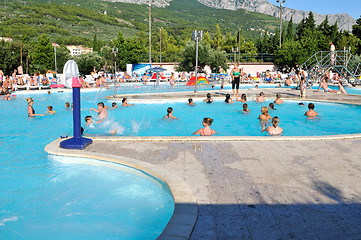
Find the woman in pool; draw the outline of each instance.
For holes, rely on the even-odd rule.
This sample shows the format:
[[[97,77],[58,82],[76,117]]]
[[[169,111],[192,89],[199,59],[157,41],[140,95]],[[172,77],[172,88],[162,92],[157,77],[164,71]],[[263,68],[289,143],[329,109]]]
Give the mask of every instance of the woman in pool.
[[[281,104],[285,102],[281,99],[281,95],[280,94],[276,94],[276,100],[275,98],[274,103],[279,104]]]
[[[169,107],[167,110],[167,114],[165,117],[164,115],[164,119],[168,118],[171,119],[179,119],[171,114],[173,114],[173,110],[172,107]]]
[[[28,108],[27,106],[28,115],[29,117],[38,116],[45,116],[42,114],[35,114],[35,109],[34,111],[33,105],[34,101],[33,98],[27,98]]]
[[[230,94],[226,94],[226,97],[225,102],[228,103],[233,103],[233,100],[230,96]]]
[[[194,103],[192,98],[189,98],[188,100],[188,104],[189,106],[193,106],[196,104]]]
[[[268,132],[269,135],[281,135],[283,131],[284,130],[280,127],[278,127],[279,122],[279,118],[276,116],[272,118],[272,126],[268,126],[266,129],[266,122],[262,127],[262,131],[260,132]]]
[[[258,119],[262,122],[265,122],[271,119],[272,118],[269,114],[268,109],[267,107],[262,107],[261,110],[261,116],[260,114]]]
[[[237,101],[240,101],[244,103],[248,101],[247,100],[246,94],[243,93],[241,96],[241,98],[236,98]]]
[[[216,132],[210,128],[211,125],[213,121],[213,119],[209,118],[204,118],[202,123],[204,127],[205,128],[202,128],[193,133],[193,135],[201,134],[199,135],[203,136],[210,136],[215,134]]]
[[[206,98],[204,101],[206,103],[213,103],[213,100],[210,93],[207,93]]]

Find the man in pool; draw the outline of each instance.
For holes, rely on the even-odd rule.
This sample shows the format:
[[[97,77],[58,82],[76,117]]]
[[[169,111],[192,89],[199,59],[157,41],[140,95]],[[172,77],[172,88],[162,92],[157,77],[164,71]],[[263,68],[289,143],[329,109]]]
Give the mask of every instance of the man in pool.
[[[327,79],[325,78],[323,78],[322,82],[321,82],[318,90],[317,91],[318,93],[320,89],[323,88],[325,92],[337,93],[337,91],[330,88],[329,87],[327,83]]]
[[[313,118],[319,115],[318,114],[315,110],[314,112],[314,109],[315,107],[313,103],[309,103],[308,106],[309,111],[306,112],[305,115],[306,116],[309,118]]]
[[[193,106],[196,104],[194,103],[192,98],[189,98],[188,100],[188,104],[189,106]]]
[[[97,105],[97,108],[99,109],[92,108],[88,111],[90,112],[93,111],[99,114],[98,115],[98,116],[100,120],[95,123],[99,123],[101,122],[108,117],[108,113],[107,110],[109,107],[104,105],[104,103],[103,102],[99,102]]]
[[[128,104],[127,98],[123,98],[122,101],[122,106],[125,107],[132,106],[135,104]]]

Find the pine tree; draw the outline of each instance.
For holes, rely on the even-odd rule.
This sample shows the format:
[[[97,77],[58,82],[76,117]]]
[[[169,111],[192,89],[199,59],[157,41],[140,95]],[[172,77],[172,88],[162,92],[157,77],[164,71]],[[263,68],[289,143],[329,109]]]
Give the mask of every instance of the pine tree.
[[[94,51],[98,52],[99,50],[99,43],[97,39],[97,35],[95,34],[93,38],[92,46],[93,50]]]
[[[286,39],[289,40],[294,39],[294,31],[293,27],[294,29],[293,22],[293,16],[292,16],[288,24],[287,28]]]
[[[224,44],[224,38],[221,32],[220,27],[217,23],[216,28],[216,32],[213,39],[212,44],[212,48],[217,49],[219,48],[222,49]]]

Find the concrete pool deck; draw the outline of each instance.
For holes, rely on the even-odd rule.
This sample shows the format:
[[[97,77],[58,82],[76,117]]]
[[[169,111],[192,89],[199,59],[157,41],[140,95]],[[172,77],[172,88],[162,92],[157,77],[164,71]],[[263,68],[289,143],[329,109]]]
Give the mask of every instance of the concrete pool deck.
[[[183,138],[122,138],[110,137],[94,138],[94,143],[82,151],[76,151],[60,149],[58,139],[45,148],[51,154],[88,157],[125,164],[147,171],[153,175],[167,181],[175,197],[175,215],[159,239],[219,239],[223,240],[260,239],[361,239],[361,147],[361,138],[358,134],[349,136],[302,138],[281,137],[272,139],[267,137],[230,139],[197,137]],[[240,90],[251,96],[263,91],[267,97],[274,97],[276,93],[282,94],[282,98],[301,100],[342,102],[361,105],[361,96],[308,92],[308,97],[304,99],[297,97],[298,91],[287,89],[260,89],[258,90]],[[186,100],[189,96],[203,99],[205,94],[183,93],[159,94],[126,96],[133,101],[153,99],[166,100],[170,98]],[[223,94],[231,91],[218,91],[223,99]]]

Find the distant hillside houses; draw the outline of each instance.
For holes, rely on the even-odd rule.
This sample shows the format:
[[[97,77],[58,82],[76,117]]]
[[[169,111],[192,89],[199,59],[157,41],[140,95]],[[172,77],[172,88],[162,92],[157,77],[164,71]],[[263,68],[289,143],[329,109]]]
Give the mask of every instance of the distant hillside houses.
[[[87,47],[71,45],[68,45],[66,46],[68,50],[69,50],[71,55],[74,56],[85,54],[93,51],[93,49],[91,48],[87,48]]]
[[[12,38],[4,37],[0,37],[0,41],[11,42],[14,40]]]

